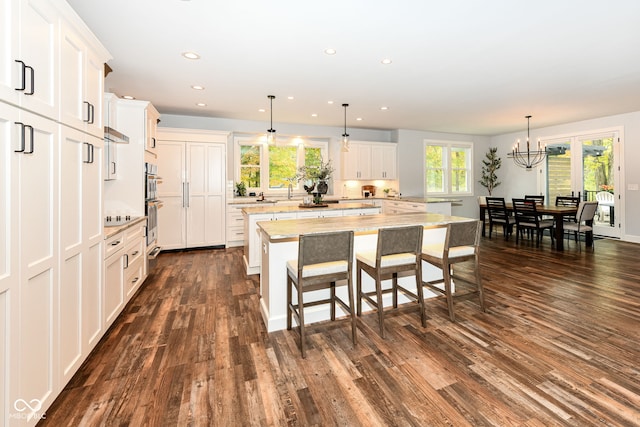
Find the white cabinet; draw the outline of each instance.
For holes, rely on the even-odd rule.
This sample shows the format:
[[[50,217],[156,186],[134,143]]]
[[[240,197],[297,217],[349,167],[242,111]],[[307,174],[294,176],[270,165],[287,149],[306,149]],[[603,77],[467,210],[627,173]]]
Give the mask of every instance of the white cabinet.
[[[110,326],[119,314],[124,306],[124,282],[125,254],[125,244],[124,233],[122,232],[111,237],[105,241],[105,251],[106,258],[104,264],[104,281],[102,298],[103,300],[102,308],[103,316],[103,322],[105,330]]]
[[[158,182],[158,198],[163,201],[163,206],[158,213],[159,245],[166,249],[173,249],[225,245],[225,210],[226,142],[227,134],[218,132],[192,131],[178,129],[170,130],[161,128],[158,133],[157,158],[159,175],[163,178]]]
[[[364,143],[351,143],[350,148],[348,152],[342,152],[342,157],[341,161],[342,165],[342,179],[346,180],[369,179],[371,175],[371,145]]]
[[[396,144],[373,144],[371,147],[371,179],[382,179],[384,180],[397,179],[397,148]]]
[[[379,143],[354,141],[350,145],[349,152],[341,152],[342,180],[361,180],[384,179],[397,179],[397,145],[393,143]]]
[[[58,38],[59,26],[58,22],[59,14],[51,0],[0,0],[0,30],[2,34],[0,46],[0,97],[21,107],[53,119],[58,118]]]
[[[427,204],[425,203],[407,201],[397,200],[383,200],[383,213],[388,214],[406,213],[419,212],[427,212]]]
[[[66,383],[80,366],[83,360],[82,355],[87,354],[97,341],[102,325],[101,319],[96,315],[100,302],[102,251],[101,253],[102,233],[102,140],[76,130],[62,126],[61,132],[59,180],[60,222],[59,252],[60,256],[60,276],[59,299],[60,315],[58,325],[60,348],[60,361],[62,381]]]
[[[94,53],[95,49],[86,38],[82,36],[75,26],[63,20],[60,29],[60,121],[77,129],[85,131],[97,137],[102,138],[104,132],[103,127],[103,115],[104,65],[100,57]]]
[[[244,219],[242,213],[242,208],[256,205],[250,204],[227,204],[226,221],[226,247],[230,247],[243,246],[245,237],[244,230]]]
[[[247,268],[247,274],[255,274],[259,273],[262,254],[262,250],[261,239],[257,223],[261,221],[274,221],[292,219],[297,219],[297,212],[284,212],[280,213],[270,213],[251,215],[243,214],[244,217],[245,229],[244,261]]]
[[[153,105],[149,104],[146,109],[146,129],[145,146],[145,150],[157,155],[157,125],[160,115]]]
[[[144,229],[144,222],[125,230],[125,245],[124,286],[125,302],[129,300],[139,288],[146,276],[146,265],[144,257],[145,255],[146,243]]]

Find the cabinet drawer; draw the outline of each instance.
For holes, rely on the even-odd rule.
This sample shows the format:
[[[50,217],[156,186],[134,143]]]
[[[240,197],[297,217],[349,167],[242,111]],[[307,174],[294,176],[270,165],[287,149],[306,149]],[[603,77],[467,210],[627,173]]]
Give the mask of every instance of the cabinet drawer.
[[[135,292],[144,279],[143,273],[144,271],[144,258],[138,257],[135,262],[129,264],[129,266],[125,270],[125,280],[124,278],[125,296],[130,297],[133,292]]]
[[[119,233],[109,238],[105,242],[105,251],[104,249],[105,259],[106,259],[119,250],[124,247],[125,241],[125,237],[124,233]]]
[[[140,238],[136,238],[135,240],[129,242],[128,246],[127,244],[125,266],[134,264],[139,259],[143,257],[145,248],[144,245],[144,240]]]
[[[138,224],[129,228],[124,231],[125,235],[125,240],[127,243],[140,237],[145,237],[145,222],[142,222]]]

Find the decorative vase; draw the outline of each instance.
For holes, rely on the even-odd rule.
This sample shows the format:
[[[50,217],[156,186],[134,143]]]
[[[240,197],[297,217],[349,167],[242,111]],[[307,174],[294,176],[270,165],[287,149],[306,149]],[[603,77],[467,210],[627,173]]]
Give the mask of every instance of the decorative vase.
[[[319,180],[316,187],[317,188],[317,192],[321,194],[326,194],[328,190],[328,184],[326,180]]]

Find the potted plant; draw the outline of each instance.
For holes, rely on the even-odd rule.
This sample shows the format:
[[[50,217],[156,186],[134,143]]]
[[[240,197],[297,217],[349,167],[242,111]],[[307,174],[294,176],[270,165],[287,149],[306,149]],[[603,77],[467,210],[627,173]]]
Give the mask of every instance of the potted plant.
[[[235,183],[236,195],[240,197],[246,196],[246,187],[244,183],[245,182],[240,182]]]
[[[328,185],[327,181],[331,176],[334,170],[331,164],[331,160],[325,163],[321,158],[320,165],[312,166],[304,165],[299,168],[297,176],[298,181],[308,181],[304,186],[305,190],[310,194],[315,190],[316,197],[314,197],[315,203],[320,203],[322,195],[327,193],[328,189]]]
[[[501,166],[501,158],[497,154],[497,147],[490,147],[485,156],[486,158],[481,162],[483,163],[481,180],[477,181],[484,187],[487,188],[490,197],[494,188],[500,185],[496,172]]]

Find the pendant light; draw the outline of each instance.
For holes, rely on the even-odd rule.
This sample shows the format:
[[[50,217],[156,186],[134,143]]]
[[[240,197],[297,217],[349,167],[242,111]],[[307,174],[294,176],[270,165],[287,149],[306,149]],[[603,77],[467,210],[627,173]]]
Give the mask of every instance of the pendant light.
[[[273,127],[273,99],[275,99],[275,95],[268,95],[268,97],[270,101],[270,127],[267,131],[267,142],[270,146],[271,145],[275,144],[276,140],[276,131]]]
[[[349,150],[349,135],[347,132],[346,116],[346,112],[347,108],[350,105],[345,103],[341,105],[344,107],[344,132],[342,135],[342,151],[344,152],[348,152]]]
[[[530,144],[529,123],[531,115],[524,116],[527,120],[527,128],[526,151],[520,151],[520,140],[518,139],[514,145],[511,152],[507,156],[515,161],[513,162],[519,166],[525,168],[525,170],[530,171],[544,161],[548,153],[546,147],[541,146],[540,139],[537,143],[536,149],[532,149]]]

